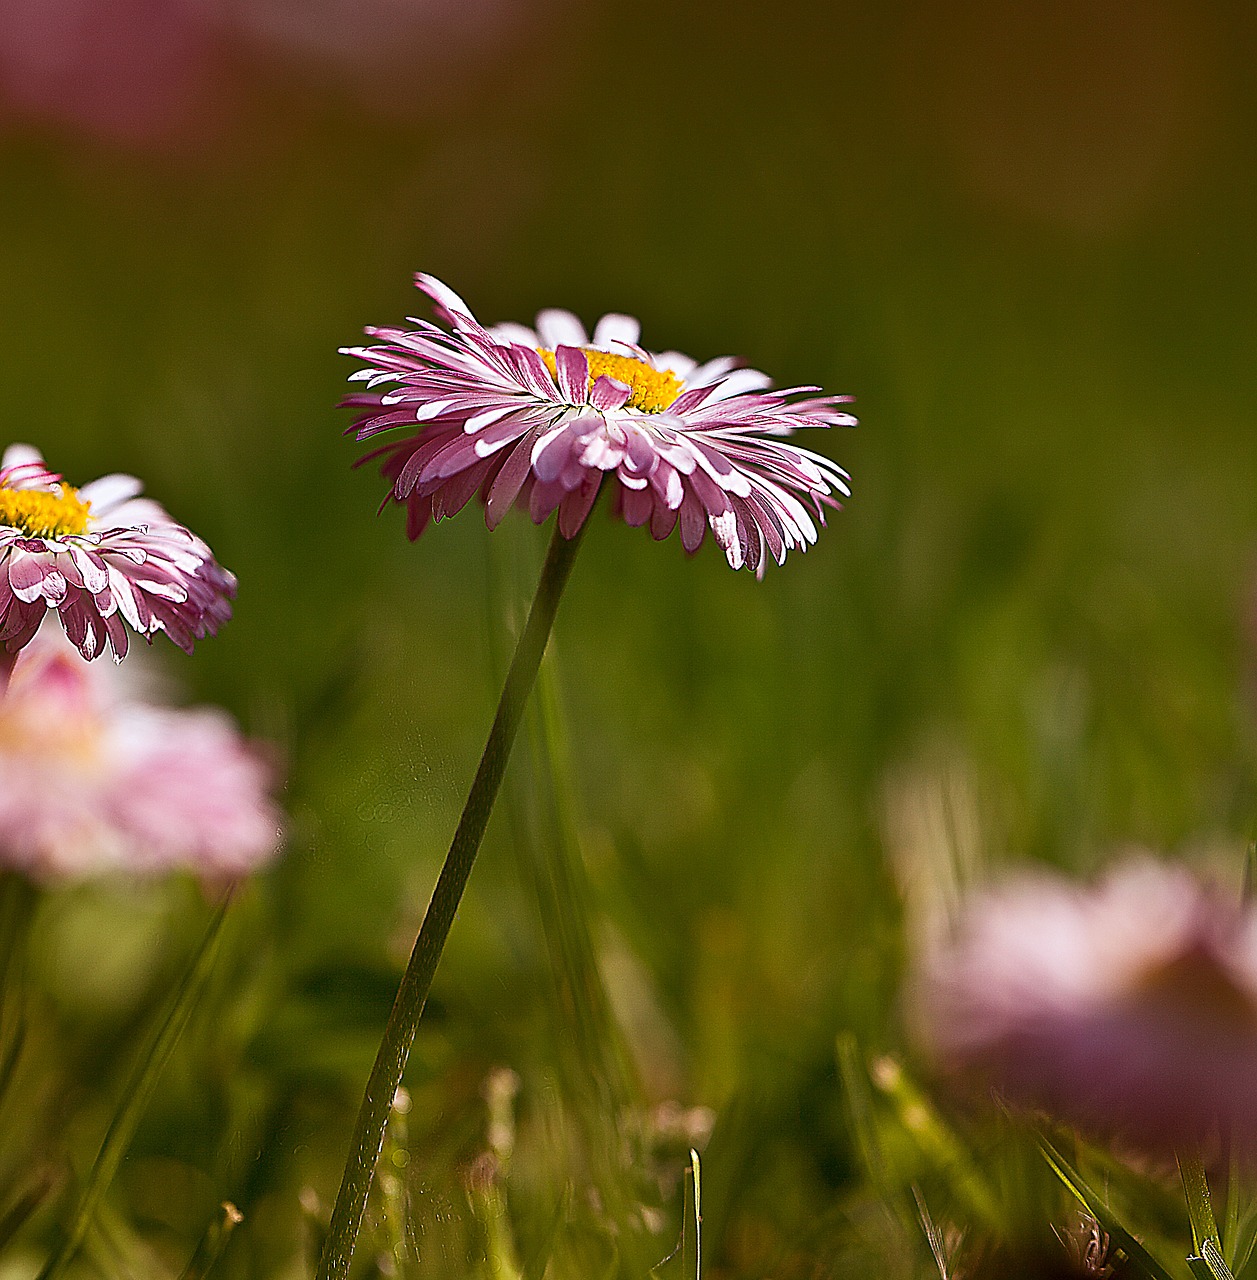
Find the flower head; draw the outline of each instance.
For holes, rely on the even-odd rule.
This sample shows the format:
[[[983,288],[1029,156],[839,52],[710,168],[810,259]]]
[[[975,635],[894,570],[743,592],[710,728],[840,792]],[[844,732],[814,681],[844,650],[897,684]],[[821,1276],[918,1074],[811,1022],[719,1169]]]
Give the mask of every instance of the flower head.
[[[1119,867],[1093,889],[1042,876],[1027,877],[973,898],[962,911],[954,931],[927,956],[917,985],[915,1004],[926,1043],[949,1072],[993,1085],[1012,1101],[1048,1110],[1061,1118],[1122,1135],[1150,1147],[1199,1140],[1220,1124],[1250,1144],[1257,1140],[1257,914],[1202,886],[1186,869],[1139,859]]]
[[[206,544],[174,520],[155,502],[139,497],[141,483],[130,476],[109,475],[76,490],[47,468],[39,453],[27,445],[12,445],[0,460],[0,646],[14,656],[32,639],[46,615],[55,609],[66,633],[85,659],[94,659],[108,646],[118,661],[128,652],[127,625],[146,639],[161,631],[188,653],[196,640],[215,633],[230,616],[236,578],[217,563]]]
[[[808,395],[815,386],[773,390],[766,375],[723,357],[701,365],[678,352],[651,353],[638,344],[639,324],[627,315],[604,315],[590,337],[574,314],[554,309],[540,313],[535,331],[515,323],[483,328],[460,297],[429,275],[416,279],[450,329],[417,319],[413,329],[367,329],[378,345],[345,349],[368,364],[351,377],[369,388],[343,402],[362,411],[351,429],[360,440],[394,429],[407,434],[371,453],[392,485],[390,498],[408,507],[408,533],[415,539],[431,521],[455,514],[478,492],[485,504],[487,525],[494,528],[512,504],[521,503],[539,523],[557,508],[561,533],[572,538],[588,516],[605,475],[614,483],[616,509],[630,525],[648,525],[656,539],[664,539],[679,525],[685,550],[696,551],[709,528],[734,569],[748,565],[760,575],[770,555],[781,564],[788,550],[813,544],[827,509],[849,494],[846,473],[831,460],[786,441],[797,428],[855,424],[838,406],[850,397]],[[394,383],[385,395],[372,389]]]
[[[282,819],[267,795],[271,771],[223,712],[208,709],[178,710],[141,702],[129,688],[125,673],[110,666],[92,668],[56,633],[45,630],[19,657],[0,705],[0,862],[37,879],[77,879],[113,870],[146,875],[185,867],[207,878],[238,877],[270,859],[279,847]]]

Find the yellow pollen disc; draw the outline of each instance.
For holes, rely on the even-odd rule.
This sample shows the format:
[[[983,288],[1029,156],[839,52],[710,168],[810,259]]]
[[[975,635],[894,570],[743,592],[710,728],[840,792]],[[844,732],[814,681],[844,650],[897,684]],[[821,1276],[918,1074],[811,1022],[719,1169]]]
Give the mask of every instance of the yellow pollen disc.
[[[658,369],[635,357],[585,348],[590,389],[599,376],[605,375],[630,386],[630,396],[625,405],[645,413],[660,413],[673,403],[682,390],[682,382],[671,371]],[[538,353],[552,375],[557,377],[557,367],[554,351],[539,348]]]
[[[36,538],[57,538],[86,533],[91,505],[82,500],[74,488],[61,484],[52,491],[22,489],[0,486],[0,524],[19,529],[28,536]]]

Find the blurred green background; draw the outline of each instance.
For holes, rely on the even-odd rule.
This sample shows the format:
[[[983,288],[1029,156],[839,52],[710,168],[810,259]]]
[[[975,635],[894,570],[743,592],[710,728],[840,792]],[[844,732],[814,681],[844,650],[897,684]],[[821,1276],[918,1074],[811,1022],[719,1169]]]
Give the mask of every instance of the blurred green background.
[[[1151,0],[615,5],[506,0],[406,25],[411,6],[281,9],[309,38],[281,46],[205,20],[195,59],[147,43],[165,6],[136,4],[127,63],[105,39],[61,59],[84,93],[31,97],[13,25],[0,53],[0,365],[8,439],[34,442],[71,482],[131,470],[241,578],[236,619],[189,661],[165,647],[159,658],[193,700],[223,703],[282,756],[291,829],[285,857],[241,903],[214,990],[159,1092],[108,1202],[134,1274],[175,1274],[223,1197],[246,1214],[220,1266],[236,1276],[303,1275],[331,1197],[374,1044],[473,770],[545,539],[519,514],[490,538],[473,507],[409,545],[334,410],[361,326],[425,312],[409,277],[422,268],[452,284],[485,322],[528,318],[545,305],[640,315],[646,346],[742,356],[778,379],[856,395],[859,429],[803,440],[849,468],[855,496],[811,552],[756,580],[597,515],[560,616],[548,682],[551,716],[532,725],[455,929],[408,1076],[410,1273],[463,1275],[493,1237],[493,1197],[466,1191],[487,1142],[483,1083],[504,1066],[519,1074],[519,1149],[505,1184],[519,1251],[566,1250],[571,1274],[603,1275],[616,1248],[614,1188],[649,1205],[662,1259],[680,1231],[686,1146],[715,1119],[703,1152],[705,1251],[712,1276],[867,1274],[860,1185],[834,1049],[843,1032],[871,1051],[903,1049],[895,992],[941,867],[1033,858],[1088,871],[1131,842],[1236,871],[1256,815],[1257,519],[1254,13],[1250,6]],[[30,1116],[58,1114],[78,1168],[91,1160],[136,1039],[185,959],[207,910],[189,886],[113,886],[49,895],[34,960],[46,1017]],[[175,78],[148,99],[136,67]],[[134,89],[125,118],[92,109]],[[31,1227],[29,1250],[54,1230],[52,1208]],[[360,1263],[389,1273],[379,1244]]]

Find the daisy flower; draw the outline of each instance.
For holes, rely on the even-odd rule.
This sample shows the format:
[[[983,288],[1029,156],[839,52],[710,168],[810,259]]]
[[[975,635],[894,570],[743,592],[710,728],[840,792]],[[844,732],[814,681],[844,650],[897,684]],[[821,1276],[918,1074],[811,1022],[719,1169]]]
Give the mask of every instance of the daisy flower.
[[[108,872],[155,874],[183,868],[209,879],[237,878],[271,859],[280,844],[282,818],[268,796],[270,769],[224,713],[209,709],[184,710],[150,705],[137,697],[125,672],[111,666],[90,667],[57,632],[46,630],[19,655],[6,692],[0,699],[0,862],[37,880],[81,879]]]
[[[55,610],[65,631],[84,658],[94,659],[108,646],[119,662],[129,647],[126,625],[147,639],[160,631],[189,653],[195,641],[214,634],[229,617],[237,580],[217,563],[206,544],[174,520],[155,502],[138,496],[143,486],[133,477],[111,474],[76,490],[47,468],[41,455],[28,445],[11,445],[0,460],[0,642],[10,661],[32,639],[46,615]]]
[[[1024,877],[969,900],[951,934],[932,948],[917,981],[914,1004],[920,1031],[941,1065],[954,1075],[995,1087],[1012,1101],[1045,1109],[1059,1118],[1110,1131],[1153,1149],[1201,1139],[1220,1125],[1252,1145],[1257,1136],[1257,913],[1200,884],[1186,869],[1141,859],[1118,866],[1096,887],[1084,888],[1047,876]]]
[[[419,274],[416,285],[434,301],[436,316],[450,327],[413,319],[414,328],[367,329],[378,345],[344,349],[367,364],[351,377],[369,388],[343,403],[362,411],[350,429],[360,440],[397,429],[406,435],[372,452],[392,486],[389,498],[407,506],[409,536],[416,539],[431,520],[451,516],[479,493],[490,529],[517,502],[539,523],[557,509],[560,532],[571,539],[588,516],[605,475],[613,484],[616,511],[631,525],[646,526],[661,540],[679,526],[684,549],[695,552],[709,529],[733,568],[749,565],[759,576],[770,556],[781,564],[789,550],[816,542],[818,522],[849,493],[847,474],[832,461],[786,440],[798,428],[854,425],[854,419],[838,407],[851,397],[810,395],[815,386],[772,390],[767,376],[725,357],[700,364],[677,352],[652,353],[639,345],[639,322],[625,315],[604,315],[590,337],[574,314],[556,309],[540,312],[535,330],[514,323],[483,328],[460,297],[431,276]]]

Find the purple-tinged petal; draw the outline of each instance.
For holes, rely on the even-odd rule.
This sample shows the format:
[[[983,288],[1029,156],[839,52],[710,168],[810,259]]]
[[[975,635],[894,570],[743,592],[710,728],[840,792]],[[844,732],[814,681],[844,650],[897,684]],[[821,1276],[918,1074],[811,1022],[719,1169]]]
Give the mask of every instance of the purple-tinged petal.
[[[638,527],[648,523],[655,508],[655,499],[648,489],[637,490],[626,488],[620,488],[621,512],[626,523],[631,526]]]
[[[589,403],[595,408],[601,411],[611,411],[621,408],[629,399],[631,392],[629,385],[607,375],[600,375],[595,381],[589,393]]]
[[[579,447],[580,441],[569,428],[562,428],[538,440],[532,449],[532,467],[539,480],[544,484],[548,484],[556,480],[568,464],[574,448]]]
[[[691,489],[687,488],[685,496],[680,508],[679,516],[682,544],[685,550],[691,554],[697,551],[702,542],[708,526],[707,514],[701,502]]]
[[[561,394],[568,403],[579,405],[587,402],[589,393],[588,380],[588,362],[584,351],[577,347],[559,346],[555,352],[557,384]]]
[[[490,529],[496,528],[517,497],[531,470],[532,438],[526,435],[514,448],[491,485],[486,499],[486,523]]]
[[[600,474],[587,477],[579,487],[568,494],[559,505],[559,529],[564,537],[570,539],[574,537],[587,518],[597,497],[601,481]]]

